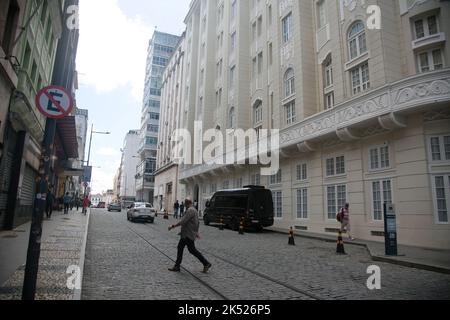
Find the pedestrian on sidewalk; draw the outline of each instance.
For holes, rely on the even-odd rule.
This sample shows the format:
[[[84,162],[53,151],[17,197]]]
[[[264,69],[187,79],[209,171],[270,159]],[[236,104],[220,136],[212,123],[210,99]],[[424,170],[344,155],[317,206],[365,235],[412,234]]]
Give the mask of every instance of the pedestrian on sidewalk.
[[[185,216],[183,218],[178,224],[169,227],[169,231],[177,227],[181,226],[181,238],[178,245],[177,261],[174,267],[169,269],[169,271],[176,272],[180,272],[185,247],[187,246],[190,253],[198,259],[204,266],[203,273],[207,273],[212,266],[196,248],[195,245],[195,241],[199,236],[199,225],[198,212],[193,206],[193,202],[189,199],[185,200],[185,204],[188,209]]]
[[[338,214],[338,221],[342,222],[341,223],[341,232],[342,232],[346,231],[350,240],[355,240],[351,235],[350,215],[349,214],[349,203],[346,203],[345,207],[341,208],[339,213]]]
[[[47,193],[46,202],[46,215],[47,219],[51,219],[52,214],[53,210],[54,200],[55,202],[55,197],[53,194],[51,187],[50,186]]]
[[[174,218],[177,219],[178,219],[178,214],[180,207],[179,201],[177,200],[174,205]]]
[[[179,217],[182,218],[183,218],[185,210],[185,205],[183,201],[180,206],[180,212]]]
[[[83,206],[82,213],[86,215],[87,213],[87,208],[89,207],[90,203],[89,198],[86,196],[83,201]]]
[[[69,213],[69,210],[72,199],[69,194],[69,192],[67,192],[63,199],[64,205],[64,213],[65,215]]]
[[[79,211],[80,203],[80,199],[77,195],[76,200],[76,211],[78,212]]]

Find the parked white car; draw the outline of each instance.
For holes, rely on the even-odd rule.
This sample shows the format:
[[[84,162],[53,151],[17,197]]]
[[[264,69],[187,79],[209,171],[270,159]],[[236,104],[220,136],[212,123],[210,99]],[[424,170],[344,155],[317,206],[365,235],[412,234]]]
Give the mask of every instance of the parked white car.
[[[150,203],[138,202],[136,202],[129,207],[127,213],[127,217],[128,221],[134,222],[137,221],[143,221],[153,223],[156,215],[156,211]]]

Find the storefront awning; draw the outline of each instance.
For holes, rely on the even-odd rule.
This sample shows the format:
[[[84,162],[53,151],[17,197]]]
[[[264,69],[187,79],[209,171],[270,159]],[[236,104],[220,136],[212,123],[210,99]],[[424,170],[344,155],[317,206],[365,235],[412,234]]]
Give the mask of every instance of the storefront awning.
[[[76,121],[74,116],[70,116],[63,119],[57,121],[56,140],[55,140],[57,147],[59,155],[57,156],[61,159],[76,159],[79,157],[78,150],[78,144],[76,130]]]

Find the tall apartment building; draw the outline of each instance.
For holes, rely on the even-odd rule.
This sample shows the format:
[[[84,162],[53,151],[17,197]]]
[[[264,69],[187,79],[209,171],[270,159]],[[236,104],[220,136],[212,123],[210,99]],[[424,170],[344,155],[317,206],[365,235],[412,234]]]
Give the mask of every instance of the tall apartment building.
[[[155,174],[155,192],[154,205],[160,210],[165,209],[167,213],[173,211],[173,205],[177,200],[182,201],[181,197],[181,186],[179,183],[178,174],[179,170],[178,165],[174,158],[171,140],[172,133],[181,126],[181,122],[184,104],[184,83],[185,53],[186,47],[185,34],[183,34],[176,49],[168,63],[162,78],[162,88],[161,103],[160,126],[159,135],[158,139],[157,166]]]
[[[425,247],[449,249],[450,163],[450,45],[447,39],[450,28],[450,2],[431,0],[302,1],[282,0],[253,1],[193,0],[186,21],[184,70],[179,128],[188,128],[194,137],[194,121],[203,120],[203,129],[217,128],[225,134],[227,129],[280,129],[280,171],[272,176],[261,176],[259,166],[235,165],[179,165],[179,179],[183,186],[179,198],[190,196],[199,202],[201,209],[217,190],[253,184],[263,185],[272,190],[275,207],[276,226],[282,228],[293,226],[299,230],[316,233],[334,233],[338,227],[335,214],[347,201],[350,205],[353,236],[362,239],[384,241],[383,203],[394,203],[397,216],[399,243]],[[376,28],[377,16],[371,5],[377,5],[381,14],[381,28]],[[193,154],[200,155],[204,146],[200,144]],[[164,167],[164,150],[158,162]]]
[[[161,83],[164,70],[178,43],[180,38],[174,35],[155,31],[153,37],[149,43],[144,94],[141,123],[141,143],[139,149],[139,153],[141,157],[141,162],[137,168],[136,177],[136,181],[137,197],[139,201],[153,202],[154,196],[155,179],[154,174],[156,167],[156,163],[158,139],[160,111]]]
[[[119,197],[123,205],[127,208],[128,204],[136,201],[136,169],[140,162],[140,158],[138,155],[138,149],[141,141],[140,140],[141,135],[139,130],[130,130],[127,134],[124,141],[124,145],[122,151],[122,158],[120,174],[120,181],[121,179]]]

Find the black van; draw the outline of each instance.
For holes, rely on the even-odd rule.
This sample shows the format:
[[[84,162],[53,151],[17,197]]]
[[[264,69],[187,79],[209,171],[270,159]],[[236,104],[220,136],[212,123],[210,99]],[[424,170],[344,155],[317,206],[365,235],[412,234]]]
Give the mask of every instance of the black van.
[[[246,186],[241,189],[225,190],[215,193],[211,200],[206,205],[206,209],[204,213],[204,222],[206,226],[212,223],[220,223],[222,218],[225,225],[236,231],[239,229],[241,218],[244,218],[244,227],[255,227],[260,230],[265,227],[273,226],[274,222],[274,209],[272,196],[272,192],[264,187],[258,186]]]

